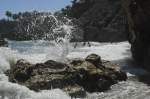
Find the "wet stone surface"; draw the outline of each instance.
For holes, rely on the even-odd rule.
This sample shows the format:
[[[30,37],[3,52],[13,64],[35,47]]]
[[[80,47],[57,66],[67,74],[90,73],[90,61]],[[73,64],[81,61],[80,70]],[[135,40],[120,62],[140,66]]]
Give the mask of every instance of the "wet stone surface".
[[[49,60],[44,63],[32,64],[22,59],[17,61],[17,63],[9,70],[5,73],[9,76],[9,81],[23,85],[31,89],[32,90],[37,91],[49,89],[59,88],[63,90],[73,97],[82,97],[86,96],[86,92],[99,92],[107,90],[111,87],[110,86],[118,82],[118,81],[122,81],[127,79],[127,77],[126,73],[122,72],[119,67],[119,66],[108,61],[101,60],[101,57],[95,54],[90,54],[84,59],[76,59],[69,61],[71,62],[65,63],[58,62],[51,60]]]

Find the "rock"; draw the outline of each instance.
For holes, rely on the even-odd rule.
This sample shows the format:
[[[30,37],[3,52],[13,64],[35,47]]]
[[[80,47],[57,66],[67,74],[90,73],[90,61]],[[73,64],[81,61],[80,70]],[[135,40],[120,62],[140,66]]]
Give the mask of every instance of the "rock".
[[[91,54],[90,56],[89,54],[85,60],[74,60],[71,62],[72,66],[75,70],[79,72],[79,76],[83,78],[80,79],[80,82],[78,84],[84,87],[84,89],[85,89],[90,92],[101,91],[108,89],[109,89],[111,85],[116,83],[120,80],[126,80],[127,78],[126,73],[125,73],[121,71],[120,70],[119,66],[108,61],[104,61],[100,60],[100,56],[99,56],[95,54]],[[94,64],[93,65],[94,60],[93,62],[94,58],[96,60]]]
[[[7,71],[7,76],[8,74],[10,82],[15,82],[20,84],[26,86],[31,89],[37,91],[43,90],[56,88],[60,88],[67,92],[70,96],[75,97],[85,97],[87,91],[88,92],[95,92],[104,91],[110,88],[111,85],[116,83],[119,81],[126,80],[127,78],[126,74],[120,70],[120,68],[116,65],[108,61],[102,61],[100,57],[101,56],[99,56],[95,54],[90,54],[84,59],[79,59],[73,60],[67,64],[50,60],[46,61],[45,63],[31,64],[28,62],[22,59],[18,61],[17,62],[15,66],[9,70],[9,74]]]
[[[23,59],[21,59],[17,61],[15,66],[13,66],[9,73],[12,74],[13,72],[13,75],[11,75],[10,80],[12,80],[14,82],[19,82],[17,83],[22,82],[23,82],[30,78],[31,77],[32,69],[32,64],[31,64],[25,60]]]
[[[90,62],[94,64],[94,65],[98,65],[96,64],[101,65],[102,64],[101,57],[95,54],[91,54],[87,56],[85,60]]]
[[[44,63],[45,65],[50,67],[51,68],[56,69],[60,69],[64,68],[66,64],[61,63],[53,61],[54,60],[49,60]]]
[[[129,25],[129,29],[130,33],[128,35],[128,39],[131,44],[131,49],[132,55],[136,62],[140,64],[142,66],[146,68],[150,69],[149,64],[150,66],[150,43],[150,33],[149,35],[150,29],[150,5],[150,1],[148,0],[122,0],[122,4],[127,16]]]

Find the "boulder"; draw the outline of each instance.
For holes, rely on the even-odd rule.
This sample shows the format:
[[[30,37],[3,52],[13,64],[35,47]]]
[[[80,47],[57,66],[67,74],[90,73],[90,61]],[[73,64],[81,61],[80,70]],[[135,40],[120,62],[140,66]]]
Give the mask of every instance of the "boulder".
[[[108,61],[102,61],[100,57],[101,56],[99,56],[95,54],[90,54],[84,59],[76,59],[66,63],[57,62],[52,60],[49,60],[44,63],[32,64],[22,59],[18,61],[17,62],[11,69],[7,71],[7,76],[8,74],[10,82],[15,82],[20,84],[26,86],[31,89],[37,91],[49,89],[58,88],[62,89],[65,91],[70,95],[74,97],[84,97],[86,94],[86,92],[99,92],[104,91],[110,88],[111,85],[116,83],[119,81],[126,80],[127,78],[126,73],[122,72],[119,67],[119,66]]]

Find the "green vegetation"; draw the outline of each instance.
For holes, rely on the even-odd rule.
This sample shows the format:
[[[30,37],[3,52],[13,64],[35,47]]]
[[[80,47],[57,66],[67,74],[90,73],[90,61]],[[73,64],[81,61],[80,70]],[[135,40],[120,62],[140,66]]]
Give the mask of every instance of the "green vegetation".
[[[37,39],[41,39],[45,37],[45,39],[51,39],[47,37],[46,38],[47,33],[53,32],[52,31],[52,27],[54,27],[55,20],[51,17],[49,17],[49,15],[53,15],[49,12],[40,12],[36,11],[28,12],[21,12],[13,14],[12,12],[8,11],[6,11],[6,13],[7,19],[1,19],[0,22],[0,37],[5,38],[7,38],[13,40],[28,40]],[[58,12],[54,14],[59,18],[63,18],[60,14],[59,12]],[[62,19],[61,19],[61,20],[65,21]],[[45,18],[42,18],[43,17]]]
[[[65,15],[69,17],[76,18],[77,18],[77,19],[81,17],[81,15],[85,12],[90,8],[92,7],[95,2],[93,1],[95,0],[73,0],[72,2],[72,6],[66,6],[65,8],[61,9],[61,12]]]
[[[74,24],[82,29],[82,33],[78,32],[79,33],[74,35],[82,35],[82,41],[92,41],[107,42],[111,42],[122,41],[126,40],[127,26],[127,21],[125,17],[122,9],[120,0],[114,0],[116,1],[110,0],[73,0],[71,5],[66,6],[66,7],[61,9],[61,10],[54,13],[57,17],[58,18],[63,21],[64,16],[72,19],[73,24]],[[44,37],[46,38],[44,39],[52,39],[48,37],[47,38],[47,33],[51,33],[52,31],[52,27],[54,23],[52,19],[47,17],[42,23],[37,19],[44,15],[51,15],[51,13],[45,12],[31,11],[33,12],[23,12],[15,13],[15,14],[9,11],[6,11],[6,13],[7,19],[4,19],[0,20],[0,35],[1,37],[16,40],[23,40],[40,39]]]

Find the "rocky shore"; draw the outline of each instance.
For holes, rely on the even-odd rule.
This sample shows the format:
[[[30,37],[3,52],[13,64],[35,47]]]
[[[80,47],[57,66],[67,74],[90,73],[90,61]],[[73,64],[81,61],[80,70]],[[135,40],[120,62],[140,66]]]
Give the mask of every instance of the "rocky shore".
[[[6,72],[6,76],[7,74],[9,78],[9,81],[23,85],[31,89],[31,90],[38,91],[42,90],[59,88],[63,90],[73,97],[84,97],[86,96],[86,92],[99,92],[104,91],[110,89],[110,86],[120,81],[123,81],[127,79],[127,74],[120,70],[119,65],[113,64],[109,61],[102,60],[101,57],[95,54],[90,54],[84,59],[76,59],[72,60],[67,63],[63,63],[54,61],[53,60],[49,60],[44,63],[42,63],[32,64],[23,59],[18,60],[16,64],[15,65],[11,67],[11,69]]]

